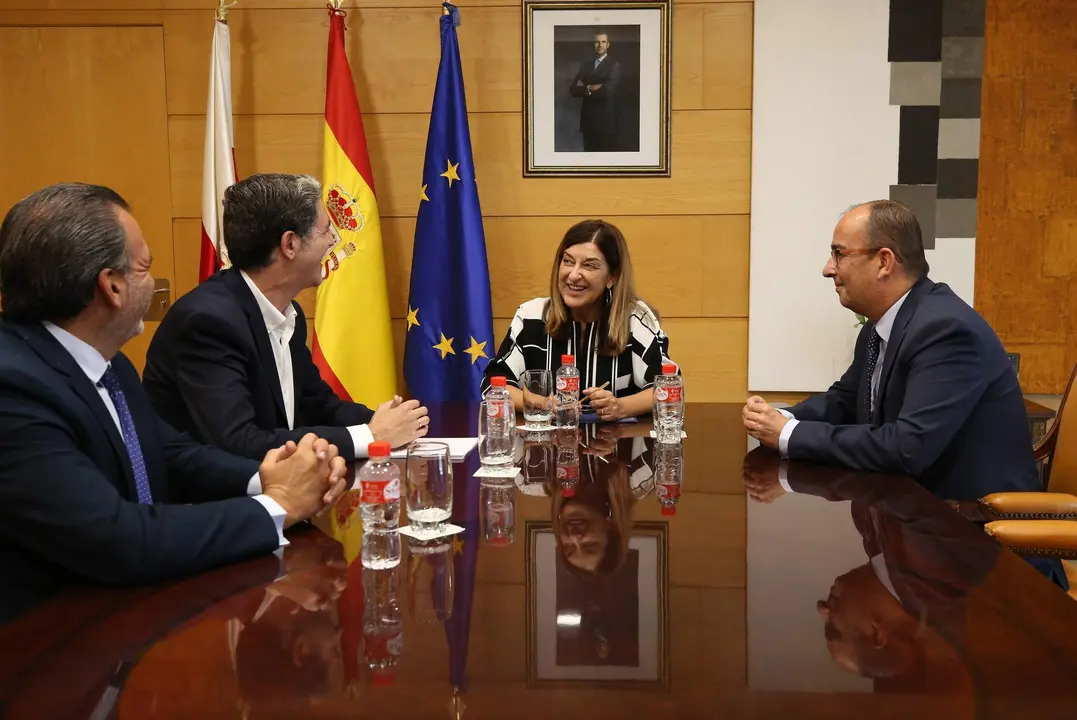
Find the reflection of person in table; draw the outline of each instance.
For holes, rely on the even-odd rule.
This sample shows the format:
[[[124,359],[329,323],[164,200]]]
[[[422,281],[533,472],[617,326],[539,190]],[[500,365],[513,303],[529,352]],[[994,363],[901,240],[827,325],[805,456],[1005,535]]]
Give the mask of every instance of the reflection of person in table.
[[[580,117],[580,131],[583,136],[584,152],[609,152],[617,150],[618,117],[617,112],[617,92],[621,77],[621,65],[617,59],[609,57],[610,42],[607,32],[597,29],[593,36],[594,56],[582,62],[569,91],[572,96],[582,98]]]

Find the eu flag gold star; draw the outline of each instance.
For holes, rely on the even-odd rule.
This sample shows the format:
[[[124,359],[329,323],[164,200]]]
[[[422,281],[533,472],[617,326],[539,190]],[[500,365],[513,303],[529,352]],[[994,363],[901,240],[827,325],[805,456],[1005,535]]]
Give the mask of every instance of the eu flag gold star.
[[[478,343],[472,335],[471,340],[471,346],[464,351],[471,356],[473,365],[480,357],[488,357],[484,350],[485,346],[487,342]]]
[[[412,309],[409,303],[409,308],[407,316],[408,332],[414,326],[420,326],[417,316],[419,310],[418,308]]]
[[[461,181],[461,179],[457,173],[459,163],[453,164],[447,159],[447,168],[446,172],[441,174],[440,176],[447,178],[450,187],[451,189],[453,180]]]
[[[425,201],[429,202],[430,198],[427,195],[426,191],[428,187],[428,184],[423,184],[421,188],[420,197],[420,202]]]
[[[464,547],[464,541],[459,535],[455,535],[453,539],[453,549],[454,555],[459,555],[463,553]]]
[[[453,338],[446,338],[444,333],[440,333],[440,342],[432,347],[441,352],[441,359],[445,359],[449,353],[454,355],[456,354],[452,347]]]

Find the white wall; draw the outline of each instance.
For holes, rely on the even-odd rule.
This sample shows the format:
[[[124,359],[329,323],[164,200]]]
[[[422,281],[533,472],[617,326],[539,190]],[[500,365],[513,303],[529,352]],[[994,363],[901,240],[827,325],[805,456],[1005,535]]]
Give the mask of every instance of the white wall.
[[[897,183],[899,108],[889,104],[890,66],[887,60],[889,0],[755,0],[753,135],[749,329],[749,389],[753,391],[823,391],[847,366],[855,333],[853,315],[839,304],[831,282],[821,276],[835,223],[846,208],[858,202],[889,197],[889,186]],[[927,253],[933,280],[949,283],[959,295],[972,303],[975,240],[941,240]]]

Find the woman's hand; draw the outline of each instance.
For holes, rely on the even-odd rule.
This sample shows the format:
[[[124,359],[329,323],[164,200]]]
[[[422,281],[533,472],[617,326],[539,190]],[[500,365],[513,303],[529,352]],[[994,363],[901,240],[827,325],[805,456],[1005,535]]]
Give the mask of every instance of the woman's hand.
[[[597,414],[600,420],[604,422],[617,422],[626,416],[625,410],[621,400],[608,389],[589,388],[583,391],[592,408]]]

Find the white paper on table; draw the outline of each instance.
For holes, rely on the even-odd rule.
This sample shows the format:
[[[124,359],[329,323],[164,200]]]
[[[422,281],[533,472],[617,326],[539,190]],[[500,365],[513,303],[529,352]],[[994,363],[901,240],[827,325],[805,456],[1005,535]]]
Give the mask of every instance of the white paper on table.
[[[452,535],[462,532],[465,528],[449,523],[443,523],[441,532],[431,531],[419,531],[414,527],[410,525],[400,527],[399,532],[404,535],[421,540],[429,540]]]
[[[444,443],[448,445],[452,462],[459,462],[465,459],[477,446],[478,442],[478,438],[431,438],[427,437],[420,440],[421,443],[429,442],[438,443]],[[391,458],[396,459],[406,459],[408,452],[408,448],[404,447],[392,451]]]
[[[504,467],[500,467],[482,466],[474,473],[474,477],[481,478],[504,478],[513,479],[522,472],[521,468],[514,465],[509,465]]]
[[[652,438],[656,438],[657,436],[655,431],[651,429],[650,433],[650,437]],[[681,438],[683,439],[687,437],[687,436],[686,432],[682,430],[681,433]]]

